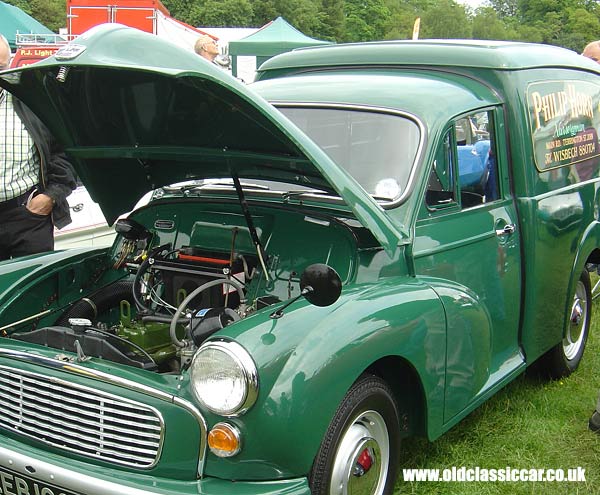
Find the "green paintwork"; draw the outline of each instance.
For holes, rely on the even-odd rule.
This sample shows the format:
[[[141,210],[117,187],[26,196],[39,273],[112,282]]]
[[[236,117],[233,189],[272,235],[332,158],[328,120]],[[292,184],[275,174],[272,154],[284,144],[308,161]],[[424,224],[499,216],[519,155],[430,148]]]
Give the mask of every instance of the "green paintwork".
[[[233,188],[196,189],[161,188],[149,203],[129,216],[153,232],[152,245],[190,246],[228,256],[235,230],[235,252],[253,263],[256,273],[247,283],[247,297],[258,309],[210,337],[238,342],[249,352],[258,369],[260,388],[256,403],[242,416],[225,419],[199,407],[191,391],[189,373],[158,374],[93,358],[80,366],[135,382],[197,405],[209,428],[222,420],[233,422],[242,433],[243,449],[227,460],[209,453],[202,459],[201,432],[190,414],[169,400],[161,400],[67,371],[43,370],[48,373],[152,404],[164,414],[169,435],[159,464],[148,474],[65,454],[3,432],[0,444],[72,470],[163,494],[308,494],[307,476],[331,419],[352,383],[364,372],[378,373],[390,384],[407,419],[401,432],[436,439],[560,341],[569,315],[572,289],[587,261],[599,262],[600,160],[593,151],[575,163],[561,155],[548,171],[538,163],[564,113],[542,118],[541,97],[559,93],[569,80],[591,98],[593,117],[572,117],[578,134],[599,145],[590,128],[597,120],[600,87],[597,66],[573,53],[551,47],[499,42],[390,42],[301,50],[274,58],[260,68],[259,81],[249,89],[192,56],[152,38],[123,28],[105,28],[83,37],[84,53],[70,61],[51,60],[4,76],[1,84],[12,88],[43,116],[68,146],[87,185],[113,219],[147,190],[188,178],[220,178],[236,172],[244,179],[268,179],[296,185],[311,183],[343,198],[289,196],[247,187],[245,193],[259,239],[267,255],[268,281],[256,257],[256,249]],[[417,162],[402,164],[412,170],[406,196],[396,204],[379,204],[275,108],[294,105],[333,106],[401,114],[423,126]],[[71,303],[131,274],[126,268],[111,269],[124,243],[119,237],[112,249],[53,253],[0,264],[0,326],[50,308],[34,325],[51,325]],[[465,117],[484,110],[491,121],[486,132],[498,170],[498,194],[471,208],[459,179],[461,146],[455,133],[445,156],[445,138]],[[300,298],[277,320],[268,315],[298,293],[301,272],[312,263],[326,263],[339,273],[343,285],[341,297],[329,307],[317,307]],[[119,333],[165,359],[173,356],[165,324],[140,325],[124,308]],[[441,171],[446,160],[451,171],[438,182],[456,186],[456,197],[427,206],[432,170]],[[21,349],[53,358],[56,351],[0,337],[0,348]],[[81,101],[97,111],[103,105],[114,119],[94,118]],[[64,84],[54,79],[61,64],[72,68]],[[0,364],[33,370],[34,365],[0,358]],[[8,327],[7,333],[33,327],[29,322]],[[25,95],[42,84],[47,86],[47,94]],[[201,460],[204,479],[196,480],[196,464]],[[154,96],[170,95],[175,99],[151,103]],[[561,141],[559,148],[568,149],[570,141]],[[267,308],[257,303],[271,297]]]
[[[386,66],[432,67],[465,68],[500,70],[516,70],[546,67],[585,69],[586,71],[600,73],[599,66],[589,59],[581,57],[574,57],[574,52],[550,45],[508,42],[503,41],[453,40],[419,40],[411,41],[376,42],[356,44],[334,45],[317,49],[305,48],[273,58],[260,67],[257,80],[276,76],[281,71],[289,72],[305,68],[324,68],[358,66],[367,68]]]
[[[53,323],[64,307],[81,297],[81,288],[88,290],[94,286],[93,282],[107,265],[106,250],[79,249],[68,252],[57,252],[25,257],[13,262],[9,261],[0,263],[0,279],[2,283],[0,290],[0,327],[23,318],[49,310],[51,314],[43,317],[38,321],[42,326]],[[114,276],[109,275],[105,283],[114,280]],[[4,330],[9,333],[19,328],[16,327]]]

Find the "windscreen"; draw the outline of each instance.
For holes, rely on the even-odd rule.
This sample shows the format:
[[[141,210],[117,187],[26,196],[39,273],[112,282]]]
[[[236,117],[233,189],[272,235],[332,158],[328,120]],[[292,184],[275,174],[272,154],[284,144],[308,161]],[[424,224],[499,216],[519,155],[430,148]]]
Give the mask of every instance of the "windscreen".
[[[316,143],[339,166],[343,168],[370,194],[378,199],[393,200],[399,198],[408,185],[411,170],[415,162],[422,134],[417,123],[406,117],[395,114],[342,108],[290,107],[281,107],[281,111]]]

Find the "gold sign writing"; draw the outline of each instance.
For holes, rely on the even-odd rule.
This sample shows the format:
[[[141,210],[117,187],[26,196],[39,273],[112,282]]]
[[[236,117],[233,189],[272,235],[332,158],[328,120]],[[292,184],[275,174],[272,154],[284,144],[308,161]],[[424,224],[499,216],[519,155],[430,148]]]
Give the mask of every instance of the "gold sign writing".
[[[584,162],[600,156],[600,149],[597,130],[600,125],[600,113],[598,107],[600,100],[600,85],[583,81],[549,81],[531,84],[527,90],[532,141],[536,166],[541,171]]]
[[[585,93],[577,91],[574,84],[566,84],[566,91],[553,92],[543,96],[541,93],[536,91],[531,93],[531,97],[534,109],[536,129],[540,128],[556,117],[568,116],[573,119],[582,116],[593,118],[592,97]]]
[[[54,49],[41,49],[35,48],[27,49],[21,48],[19,51],[20,55],[26,57],[40,57],[45,58],[52,55],[57,51]]]
[[[553,140],[546,142],[546,148],[548,151],[545,155],[544,165],[548,167],[564,161],[577,161],[581,157],[588,158],[595,155],[597,151],[597,145],[595,133],[592,130],[575,136],[562,139]]]

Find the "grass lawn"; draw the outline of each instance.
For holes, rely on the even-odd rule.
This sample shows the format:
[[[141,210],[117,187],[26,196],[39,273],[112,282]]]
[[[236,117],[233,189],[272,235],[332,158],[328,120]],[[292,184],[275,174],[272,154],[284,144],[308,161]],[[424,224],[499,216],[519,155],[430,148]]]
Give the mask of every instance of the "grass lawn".
[[[600,299],[594,302],[591,333],[581,365],[573,375],[560,381],[546,382],[526,373],[489,400],[441,438],[432,443],[422,439],[409,439],[403,443],[396,494],[471,494],[475,495],[516,494],[600,494],[600,436],[588,431],[588,420],[595,407],[600,387]],[[520,469],[543,468],[585,468],[586,483],[553,482],[468,482],[418,482],[406,483],[401,481],[403,468],[445,469],[453,467],[503,468],[507,466]]]

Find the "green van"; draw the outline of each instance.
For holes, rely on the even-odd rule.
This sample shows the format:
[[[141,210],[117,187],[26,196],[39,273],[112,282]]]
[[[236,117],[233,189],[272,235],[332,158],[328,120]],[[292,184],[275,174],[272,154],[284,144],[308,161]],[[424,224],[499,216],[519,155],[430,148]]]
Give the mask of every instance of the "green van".
[[[600,263],[599,188],[600,66],[562,48],[517,43],[454,41],[383,42],[297,50],[263,63],[250,88],[192,54],[152,36],[120,26],[95,27],[44,62],[0,74],[0,84],[26,102],[43,119],[66,148],[84,184],[110,223],[132,208],[140,197],[152,190],[152,200],[116,223],[117,238],[111,248],[59,251],[0,262],[0,485],[3,494],[69,495],[384,494],[393,492],[402,438],[416,434],[434,440],[535,362],[554,378],[572,373],[582,358],[590,325],[591,297],[587,263]]]

